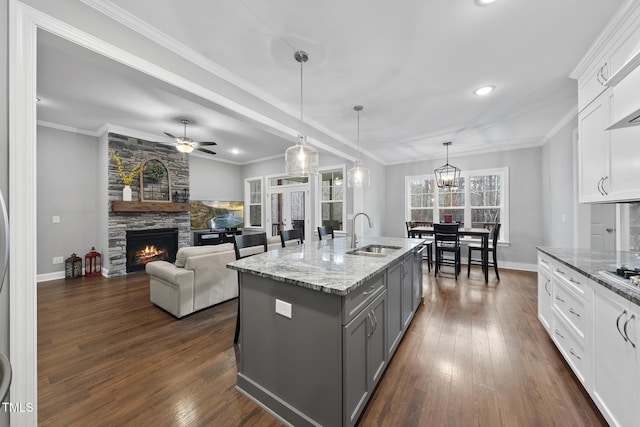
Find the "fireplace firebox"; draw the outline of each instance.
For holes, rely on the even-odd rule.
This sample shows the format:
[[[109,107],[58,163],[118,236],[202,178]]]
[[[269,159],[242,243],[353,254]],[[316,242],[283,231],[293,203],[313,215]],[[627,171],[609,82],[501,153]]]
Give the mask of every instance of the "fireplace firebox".
[[[129,273],[144,270],[147,263],[160,260],[171,262],[175,261],[178,248],[178,228],[165,228],[161,229],[133,230],[126,232],[126,272]]]

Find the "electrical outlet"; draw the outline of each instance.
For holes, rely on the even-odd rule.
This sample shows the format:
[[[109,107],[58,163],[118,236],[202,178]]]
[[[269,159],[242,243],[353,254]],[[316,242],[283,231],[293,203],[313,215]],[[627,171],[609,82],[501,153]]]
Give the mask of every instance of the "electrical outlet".
[[[62,264],[63,262],[63,257],[59,256],[61,257],[53,257],[53,263],[54,265],[58,264]]]
[[[292,305],[289,303],[276,299],[275,302],[275,309],[276,313],[288,318],[291,319],[292,315]]]

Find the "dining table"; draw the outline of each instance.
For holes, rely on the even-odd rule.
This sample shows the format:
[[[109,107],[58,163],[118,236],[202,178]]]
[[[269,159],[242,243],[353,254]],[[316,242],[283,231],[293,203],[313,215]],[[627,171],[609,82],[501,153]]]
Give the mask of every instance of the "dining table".
[[[491,231],[485,228],[459,227],[458,231],[460,235],[468,237],[479,237],[481,240],[481,257],[482,267],[484,274],[485,282],[488,282],[488,277],[489,267],[488,263],[489,253],[488,249],[489,247],[489,238]],[[423,238],[423,236],[434,235],[434,227],[430,226],[416,226],[409,229],[412,238]]]

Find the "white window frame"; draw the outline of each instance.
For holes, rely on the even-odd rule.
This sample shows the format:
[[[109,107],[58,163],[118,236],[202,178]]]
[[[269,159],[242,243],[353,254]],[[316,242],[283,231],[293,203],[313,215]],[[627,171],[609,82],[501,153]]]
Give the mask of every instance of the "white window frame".
[[[342,214],[342,218],[343,230],[334,230],[334,234],[346,235],[347,205],[347,193],[346,188],[347,184],[346,175],[346,164],[337,165],[324,167],[318,169],[318,175],[316,181],[316,185],[315,189],[316,193],[315,204],[315,210],[316,214],[315,216],[316,228],[322,225],[321,221],[322,215],[321,207],[322,205],[322,181],[320,175],[325,172],[341,170],[343,177],[343,197],[341,201],[343,205]]]
[[[265,222],[265,179],[261,176],[245,178],[244,183],[244,199],[245,209],[244,208],[245,215],[244,224],[244,228],[253,229],[263,229]],[[254,226],[250,225],[250,205],[261,205],[261,226]],[[250,183],[254,181],[260,181],[261,185],[261,199],[260,203],[251,203],[251,198]]]
[[[470,206],[469,178],[473,176],[500,175],[502,182],[501,205],[499,206],[501,219],[500,220],[501,226],[499,243],[504,244],[509,243],[509,178],[509,167],[474,170],[462,171],[461,176],[465,181],[465,191],[464,224],[471,225],[471,212],[472,208],[478,208]],[[411,221],[411,204],[410,183],[416,180],[435,180],[435,174],[430,174],[405,176],[405,221]],[[439,214],[439,191],[434,192],[434,199],[433,208],[426,209],[433,209],[433,218],[434,222],[440,221]]]

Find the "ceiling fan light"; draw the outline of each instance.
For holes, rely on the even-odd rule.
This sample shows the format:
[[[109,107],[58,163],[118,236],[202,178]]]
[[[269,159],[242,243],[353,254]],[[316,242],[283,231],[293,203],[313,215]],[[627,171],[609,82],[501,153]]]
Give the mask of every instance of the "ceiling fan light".
[[[190,144],[181,142],[181,143],[176,144],[176,148],[179,152],[184,153],[191,153],[194,149],[194,147]]]

